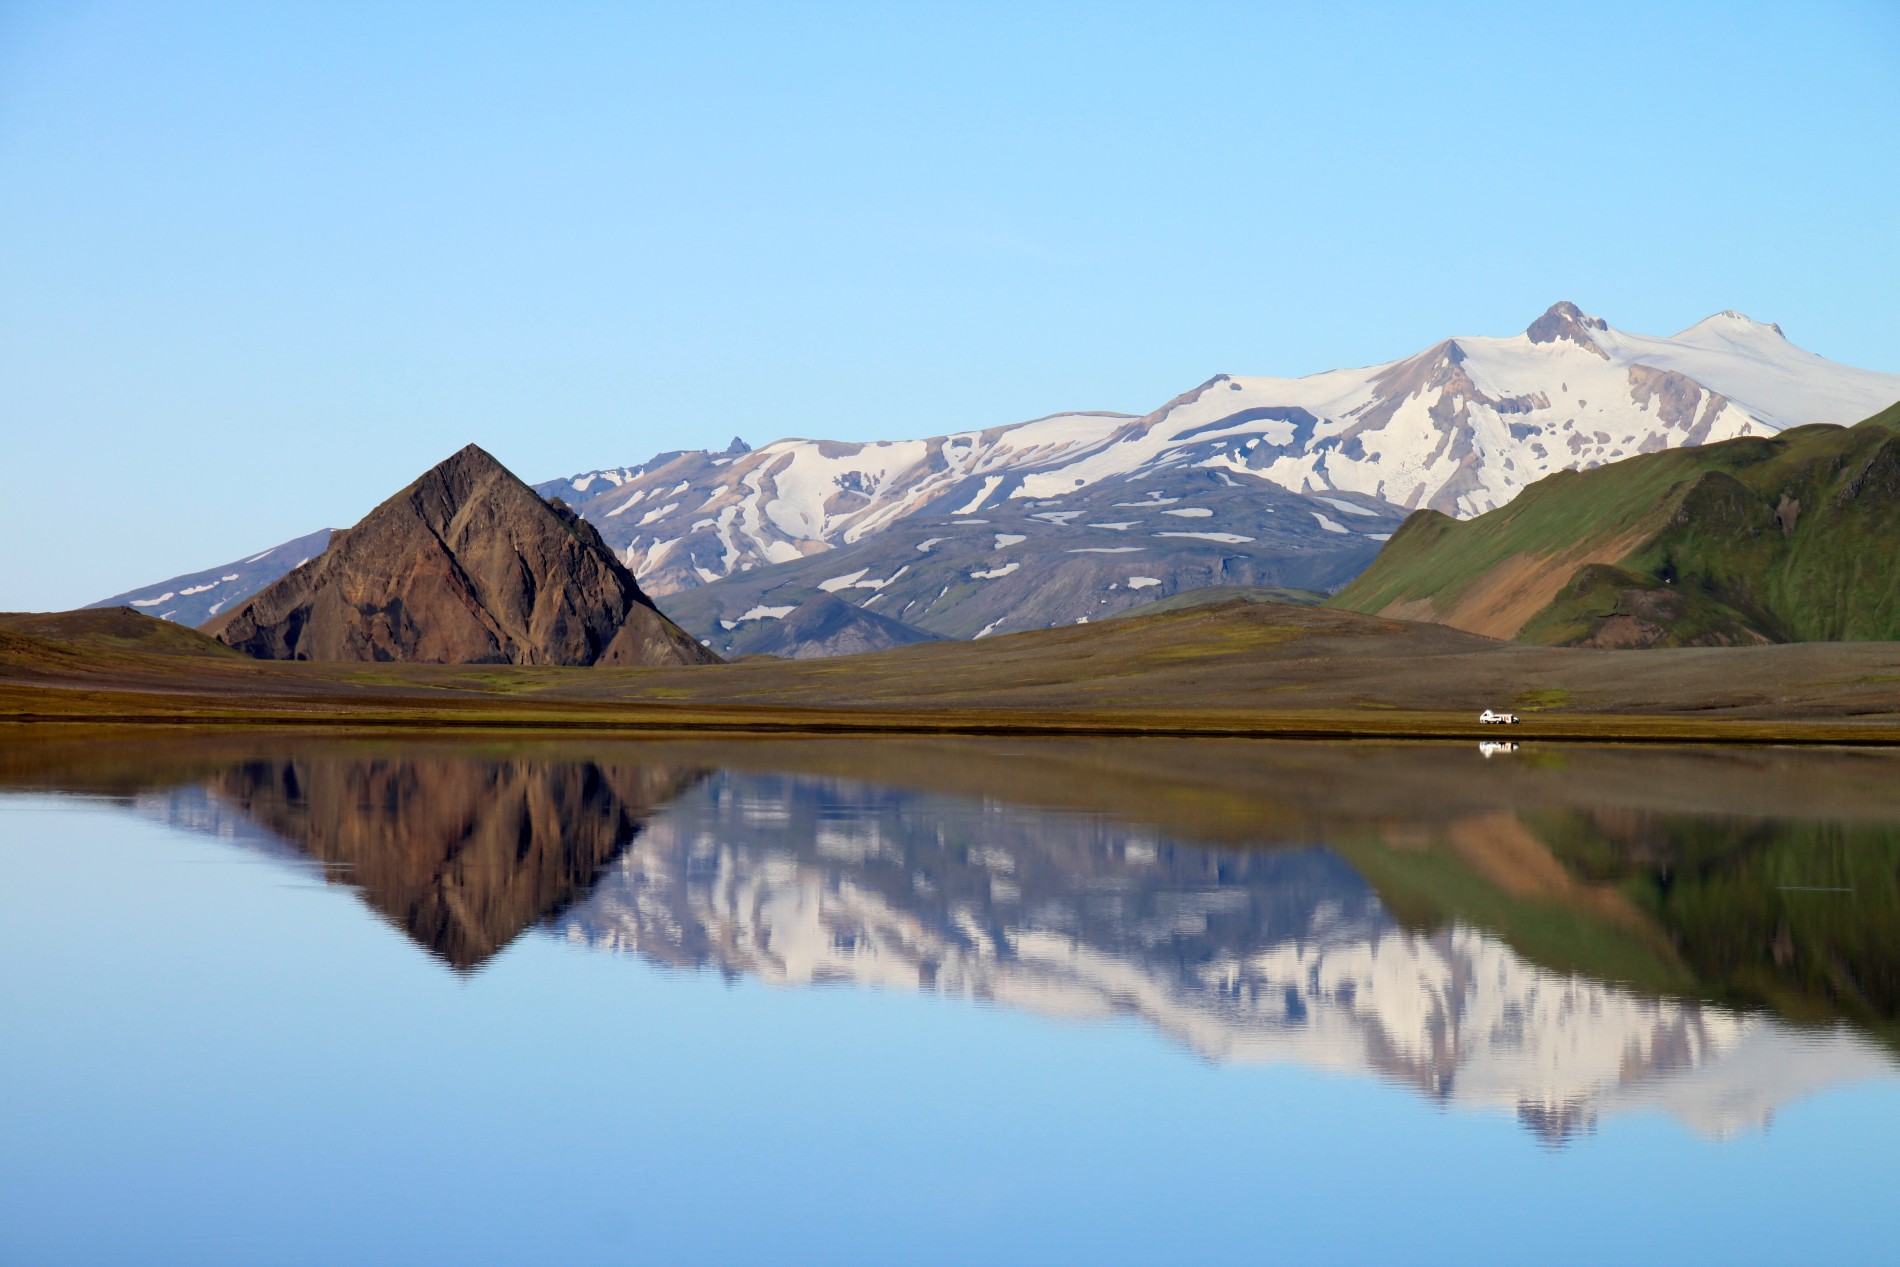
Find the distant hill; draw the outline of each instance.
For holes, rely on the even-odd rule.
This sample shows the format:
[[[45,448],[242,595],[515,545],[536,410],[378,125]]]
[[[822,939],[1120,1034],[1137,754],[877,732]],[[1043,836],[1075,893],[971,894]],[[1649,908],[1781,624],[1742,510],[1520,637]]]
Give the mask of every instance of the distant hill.
[[[50,613],[0,613],[0,675],[50,670],[107,671],[120,664],[145,662],[148,657],[198,659],[215,663],[238,658],[235,652],[194,629],[139,613],[129,606]]]
[[[941,640],[939,636],[853,605],[829,593],[820,593],[791,609],[767,609],[742,622],[724,621],[709,644],[724,655],[767,654],[790,659],[805,659],[858,654]]]
[[[1441,623],[1474,632],[1539,644],[1611,647],[1706,646],[1769,642],[1900,639],[1900,405],[1851,427],[1818,426],[1629,458],[1591,471],[1558,473],[1534,484],[1507,506],[1463,523],[1429,509],[1412,515],[1365,573],[1328,603],[1336,608]]]
[[[674,665],[707,663],[717,658],[658,611],[593,527],[558,502],[545,501],[481,448],[471,444],[422,475],[347,531],[334,533],[326,551],[205,626],[205,633],[260,659],[547,665]]]
[[[1291,588],[1252,586],[1209,586],[1184,591],[1118,612],[1107,619],[1143,616],[1210,605],[1233,602],[1311,606],[1321,604],[1327,595],[1316,591]]]

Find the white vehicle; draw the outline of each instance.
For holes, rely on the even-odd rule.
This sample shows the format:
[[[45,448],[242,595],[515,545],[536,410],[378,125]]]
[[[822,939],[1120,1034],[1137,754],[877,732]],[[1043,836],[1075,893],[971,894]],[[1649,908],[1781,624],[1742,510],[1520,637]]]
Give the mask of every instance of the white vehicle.
[[[1479,719],[1480,724],[1498,724],[1513,725],[1521,723],[1519,716],[1513,713],[1494,711],[1488,708],[1481,712]]]

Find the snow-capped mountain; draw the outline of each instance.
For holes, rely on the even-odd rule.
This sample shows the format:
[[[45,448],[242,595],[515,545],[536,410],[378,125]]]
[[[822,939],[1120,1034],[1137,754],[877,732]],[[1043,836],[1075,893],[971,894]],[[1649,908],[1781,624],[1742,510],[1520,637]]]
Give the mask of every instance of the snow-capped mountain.
[[[1218,376],[1142,417],[1098,412],[1063,414],[1015,425],[929,438],[858,443],[787,439],[751,451],[665,453],[640,466],[601,470],[539,486],[578,508],[624,556],[649,591],[661,596],[865,540],[914,515],[981,517],[1003,506],[1036,501],[1056,511],[1107,481],[1133,481],[1171,471],[1204,470],[1302,495],[1343,493],[1407,509],[1429,506],[1464,517],[1502,505],[1524,486],[1556,470],[1596,465],[1640,452],[1775,431],[1809,422],[1853,423],[1900,398],[1900,376],[1842,367],[1792,345],[1776,327],[1724,312],[1666,339],[1624,333],[1561,302],[1515,337],[1453,337],[1400,361],[1294,379]],[[1054,528],[1080,544],[1118,532],[1050,515]]]

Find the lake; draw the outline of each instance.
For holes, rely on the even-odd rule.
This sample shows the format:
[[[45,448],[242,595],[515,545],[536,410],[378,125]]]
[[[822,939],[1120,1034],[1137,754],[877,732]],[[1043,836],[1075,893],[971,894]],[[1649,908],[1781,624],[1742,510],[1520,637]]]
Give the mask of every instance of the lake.
[[[1900,1128],[1900,752],[1216,741],[394,739],[51,731],[0,739],[0,1258],[5,1263],[1869,1263],[1891,1261],[1900,1223],[1891,1193]]]

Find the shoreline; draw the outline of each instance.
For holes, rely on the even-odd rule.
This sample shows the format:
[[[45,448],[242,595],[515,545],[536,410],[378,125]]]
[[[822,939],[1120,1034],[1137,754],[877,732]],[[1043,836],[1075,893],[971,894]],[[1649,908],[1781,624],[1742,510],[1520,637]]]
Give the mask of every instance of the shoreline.
[[[349,700],[293,698],[238,704],[198,695],[78,692],[32,688],[0,694],[0,729],[16,733],[62,728],[241,730],[393,733],[592,734],[617,737],[800,737],[958,736],[1000,738],[1172,738],[1458,742],[1778,745],[1900,747],[1900,725],[1890,720],[1712,718],[1604,713],[1532,714],[1518,726],[1485,725],[1443,712],[1319,710],[1260,711],[1176,710],[1155,713],[1067,711],[1037,715],[1026,709],[810,708],[771,706],[499,700],[477,698]]]

